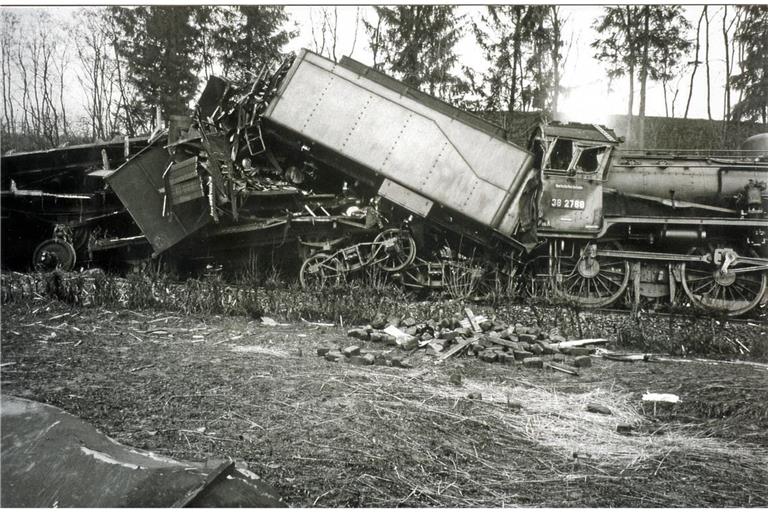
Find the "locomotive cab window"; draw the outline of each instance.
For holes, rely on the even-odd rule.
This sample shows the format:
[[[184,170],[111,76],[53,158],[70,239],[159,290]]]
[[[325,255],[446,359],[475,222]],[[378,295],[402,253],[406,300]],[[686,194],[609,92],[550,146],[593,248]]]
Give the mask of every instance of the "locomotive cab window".
[[[599,169],[607,148],[605,147],[595,147],[593,148],[586,148],[582,150],[580,155],[573,170],[574,172],[583,173],[596,173]]]
[[[550,152],[550,156],[546,168],[550,170],[559,171],[567,171],[573,156],[573,146],[572,141],[565,139],[556,139],[553,147]]]

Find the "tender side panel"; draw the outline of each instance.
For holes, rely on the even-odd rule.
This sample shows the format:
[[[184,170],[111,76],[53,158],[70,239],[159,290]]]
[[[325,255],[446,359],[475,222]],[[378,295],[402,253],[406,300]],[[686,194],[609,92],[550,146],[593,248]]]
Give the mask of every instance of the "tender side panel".
[[[302,52],[280,93],[267,110],[266,117],[278,124],[321,144],[399,184],[487,226],[498,229],[503,217],[502,234],[511,235],[517,223],[509,220],[510,197],[516,195],[521,182],[519,175],[526,172],[530,164],[529,154],[513,145],[429,107],[348,69],[309,52]]]

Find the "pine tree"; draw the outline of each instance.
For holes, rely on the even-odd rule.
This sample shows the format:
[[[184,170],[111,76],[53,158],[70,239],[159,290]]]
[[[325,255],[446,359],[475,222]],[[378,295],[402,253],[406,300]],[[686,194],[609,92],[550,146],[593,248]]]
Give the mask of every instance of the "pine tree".
[[[732,85],[743,93],[743,98],[732,108],[732,118],[737,121],[744,120],[768,122],[768,5],[746,5],[738,7],[742,15],[742,20],[735,37],[737,43],[742,46],[744,58],[740,61],[741,72],[732,77]]]
[[[282,48],[296,35],[295,31],[287,31],[281,27],[289,20],[283,6],[249,5],[240,5],[231,7],[215,7],[214,23],[211,35],[211,41],[223,70],[223,75],[236,81],[246,81],[262,67],[280,59],[282,55]]]
[[[199,83],[197,73],[200,69],[199,42],[199,33],[192,24],[195,9],[191,7],[141,6],[132,8],[110,7],[110,13],[119,33],[118,52],[124,57],[126,64],[125,77],[138,92],[141,102],[139,112],[145,124],[152,118],[154,105],[160,105],[164,116],[186,113]]]
[[[375,7],[379,19],[376,27],[369,23],[365,24],[377,62],[374,63],[378,68],[390,72],[408,85],[456,104],[467,89],[463,80],[454,74],[453,69],[457,61],[455,46],[461,35],[459,24],[460,20],[455,16],[455,7],[440,5],[419,5],[411,6],[404,5],[400,6]]]
[[[490,64],[488,71],[483,76],[484,87],[480,90],[487,110],[505,112],[504,121],[507,126],[511,121],[515,110],[526,111],[533,109],[549,112],[556,104],[557,91],[559,87],[559,71],[562,43],[562,21],[556,9],[550,6],[501,5],[488,7],[486,13],[480,17],[480,22],[472,25],[475,37]]]

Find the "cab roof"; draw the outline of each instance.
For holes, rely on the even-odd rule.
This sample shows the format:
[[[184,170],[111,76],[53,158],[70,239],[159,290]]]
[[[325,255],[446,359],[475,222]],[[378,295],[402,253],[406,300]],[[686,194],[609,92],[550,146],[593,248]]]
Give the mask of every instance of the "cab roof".
[[[623,141],[617,136],[613,130],[602,125],[593,124],[552,122],[541,126],[542,132],[545,136],[589,141],[602,143],[617,144]]]

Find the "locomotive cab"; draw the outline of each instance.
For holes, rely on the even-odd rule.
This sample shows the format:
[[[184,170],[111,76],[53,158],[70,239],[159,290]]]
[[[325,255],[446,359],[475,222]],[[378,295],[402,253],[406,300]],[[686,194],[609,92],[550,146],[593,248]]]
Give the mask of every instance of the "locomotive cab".
[[[621,141],[612,131],[602,126],[572,123],[552,123],[540,127],[532,140],[532,148],[538,160],[542,184],[539,202],[538,232],[543,236],[552,235],[576,237],[593,237],[602,229],[603,200],[602,186],[613,149]]]

